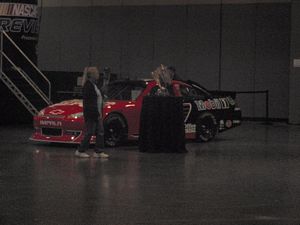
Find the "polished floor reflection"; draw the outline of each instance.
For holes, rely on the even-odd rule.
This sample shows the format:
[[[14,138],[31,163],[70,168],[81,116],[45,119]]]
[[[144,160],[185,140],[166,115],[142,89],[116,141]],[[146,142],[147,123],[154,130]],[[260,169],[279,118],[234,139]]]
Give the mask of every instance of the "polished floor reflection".
[[[110,160],[92,159],[79,159],[74,157],[75,146],[32,144],[27,140],[31,132],[31,128],[17,127],[0,127],[0,224],[73,225],[90,225],[94,224],[105,225],[129,224],[144,225],[148,224],[169,225],[218,224],[300,224],[300,126],[291,126],[281,123],[266,126],[260,123],[246,122],[240,127],[221,134],[212,143],[187,143],[189,153],[185,154],[159,154],[139,153],[135,143],[113,149],[107,149],[111,156]]]

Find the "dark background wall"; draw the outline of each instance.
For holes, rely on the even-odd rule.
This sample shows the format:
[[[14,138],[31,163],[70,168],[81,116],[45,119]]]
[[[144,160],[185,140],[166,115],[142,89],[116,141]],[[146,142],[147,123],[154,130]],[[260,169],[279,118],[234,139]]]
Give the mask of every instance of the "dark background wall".
[[[292,30],[291,37],[291,65],[290,75],[289,98],[289,122],[291,123],[300,124],[300,71],[300,67],[294,65],[294,59],[300,60],[300,25],[299,27],[300,21],[300,2],[299,0],[297,1],[293,1],[292,6],[292,19],[291,32]]]
[[[298,69],[290,66],[293,58],[298,58],[298,23],[299,1],[280,3],[256,3],[262,1],[250,1],[246,4],[226,4],[220,5],[216,0],[214,4],[200,4],[162,5],[158,4],[138,5],[134,4],[130,5],[111,4],[112,1],[107,1],[108,6],[88,5],[86,1],[70,1],[52,0],[42,7],[42,15],[38,52],[38,65],[52,81],[54,91],[53,96],[57,96],[55,92],[59,90],[72,90],[71,84],[76,84],[76,76],[88,65],[95,65],[101,68],[105,66],[111,67],[113,72],[119,74],[123,77],[140,78],[148,78],[151,71],[161,63],[175,66],[178,72],[183,78],[196,80],[210,89],[217,89],[241,91],[270,90],[270,117],[285,119],[290,117],[290,121],[300,121],[299,110]],[[263,117],[265,113],[264,95],[239,95],[238,100],[245,117]],[[23,108],[1,82],[0,87],[2,115],[10,115],[12,111],[20,111],[20,121],[24,121],[23,117],[32,118],[19,108]],[[292,30],[292,42],[290,48],[290,30]],[[9,121],[16,121],[14,117]]]
[[[40,68],[45,71],[82,71],[86,65],[107,66],[111,67],[113,72],[118,73],[123,77],[140,78],[148,78],[151,71],[161,63],[175,66],[179,74],[188,79],[192,79],[200,82],[209,89],[219,89],[241,91],[270,90],[270,117],[277,118],[288,118],[288,111],[287,100],[289,96],[290,34],[290,3],[267,3],[265,4],[224,4],[220,14],[221,4],[216,5],[134,6],[50,7],[43,7],[38,54]],[[238,97],[245,117],[264,117],[264,95],[242,95]]]

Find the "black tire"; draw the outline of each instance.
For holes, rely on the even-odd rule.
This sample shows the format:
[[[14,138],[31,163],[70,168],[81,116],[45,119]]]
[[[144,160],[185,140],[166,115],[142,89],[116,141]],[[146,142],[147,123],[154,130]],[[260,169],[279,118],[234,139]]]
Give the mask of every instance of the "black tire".
[[[105,145],[110,147],[114,147],[119,145],[125,140],[127,133],[127,125],[125,121],[121,115],[117,114],[111,114],[107,116],[104,121],[105,139]]]
[[[210,113],[204,113],[198,117],[196,124],[196,127],[197,141],[202,142],[208,142],[212,140],[216,135],[218,131],[218,127],[217,122],[214,115]]]

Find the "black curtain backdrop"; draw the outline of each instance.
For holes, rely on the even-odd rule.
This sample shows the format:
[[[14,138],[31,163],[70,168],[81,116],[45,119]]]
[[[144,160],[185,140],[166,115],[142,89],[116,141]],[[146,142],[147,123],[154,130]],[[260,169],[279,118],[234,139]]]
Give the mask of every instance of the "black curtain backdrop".
[[[152,97],[144,97],[140,121],[140,127],[139,148],[141,152],[167,152],[182,153],[186,152],[185,145],[185,134],[184,125],[183,106],[183,102],[182,98],[178,97],[162,97],[158,96]]]

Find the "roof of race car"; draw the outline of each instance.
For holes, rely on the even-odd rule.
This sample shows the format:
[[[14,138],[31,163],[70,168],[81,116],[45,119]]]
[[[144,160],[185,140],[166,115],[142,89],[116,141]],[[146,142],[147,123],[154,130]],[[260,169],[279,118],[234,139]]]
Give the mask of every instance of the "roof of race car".
[[[136,84],[142,84],[148,82],[152,82],[156,80],[149,78],[142,78],[140,79],[124,79],[116,80],[110,83],[110,84],[121,83]],[[183,82],[185,81],[180,81]]]
[[[153,79],[119,79],[121,80],[116,80],[112,82],[111,83],[111,84],[116,83],[142,83],[154,81]]]

